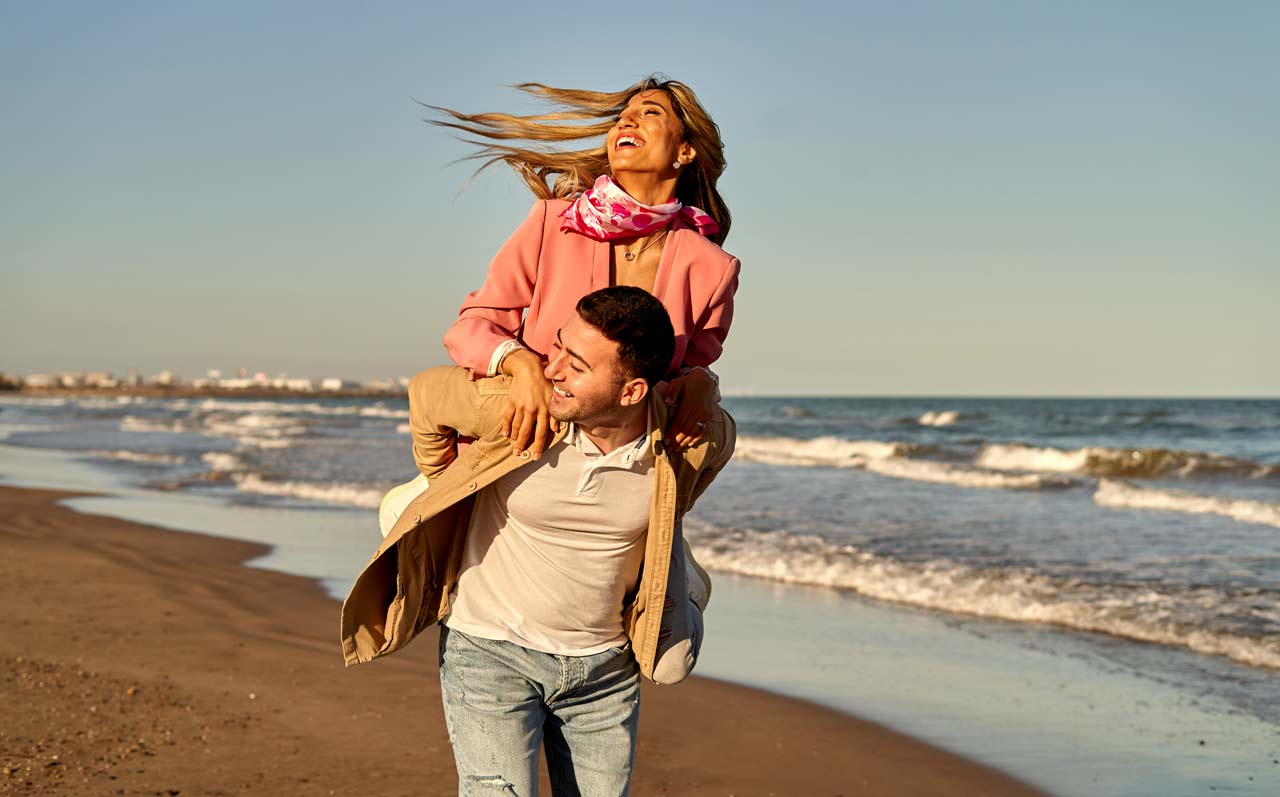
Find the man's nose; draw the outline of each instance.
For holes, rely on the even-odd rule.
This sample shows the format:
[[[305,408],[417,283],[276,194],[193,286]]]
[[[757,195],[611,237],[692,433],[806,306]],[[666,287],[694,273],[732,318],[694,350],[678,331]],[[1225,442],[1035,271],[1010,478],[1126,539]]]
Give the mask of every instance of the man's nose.
[[[547,365],[544,369],[544,376],[549,380],[553,381],[558,374],[561,367],[560,363],[564,355],[561,353],[553,356],[549,361]]]

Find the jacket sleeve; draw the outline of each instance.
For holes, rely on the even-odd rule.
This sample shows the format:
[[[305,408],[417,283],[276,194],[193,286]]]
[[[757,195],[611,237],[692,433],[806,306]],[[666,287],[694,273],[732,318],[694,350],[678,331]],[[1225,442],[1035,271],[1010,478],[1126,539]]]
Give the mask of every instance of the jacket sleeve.
[[[490,263],[487,277],[480,289],[467,295],[460,309],[459,316],[446,333],[444,344],[451,359],[460,366],[470,369],[476,377],[491,375],[490,367],[493,354],[499,345],[515,338],[521,326],[525,309],[530,305],[537,278],[547,206],[546,201],[537,201],[526,219],[505,243]]]
[[[682,366],[687,367],[697,366],[708,367],[720,357],[733,318],[734,298],[738,286],[740,266],[740,261],[733,257],[712,294],[705,310],[688,342]]]
[[[431,481],[445,470],[457,457],[458,436],[478,438],[494,435],[499,432],[510,381],[507,376],[475,381],[465,369],[452,366],[441,366],[421,372],[409,384],[409,422],[413,445],[413,456],[420,472]]]

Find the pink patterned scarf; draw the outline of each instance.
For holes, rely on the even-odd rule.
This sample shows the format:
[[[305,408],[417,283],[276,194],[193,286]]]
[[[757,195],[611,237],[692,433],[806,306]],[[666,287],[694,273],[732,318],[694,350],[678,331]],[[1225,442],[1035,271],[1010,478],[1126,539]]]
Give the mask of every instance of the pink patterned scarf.
[[[663,204],[650,206],[641,203],[629,195],[606,174],[597,179],[592,187],[577,198],[562,214],[561,230],[577,232],[595,240],[602,241],[645,235],[668,225],[678,215],[705,237],[716,234],[720,229],[718,223],[705,212],[695,207],[683,205],[675,199]]]

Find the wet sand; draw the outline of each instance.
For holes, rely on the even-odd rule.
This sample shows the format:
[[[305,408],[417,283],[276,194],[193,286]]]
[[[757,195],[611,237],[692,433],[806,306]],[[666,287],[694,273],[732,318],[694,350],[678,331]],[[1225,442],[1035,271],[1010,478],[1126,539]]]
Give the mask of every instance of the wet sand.
[[[241,566],[266,551],[264,546],[78,513],[54,504],[69,493],[0,487],[0,593],[7,632],[0,636],[0,682],[5,703],[0,728],[0,794],[131,795],[448,795],[456,792],[456,777],[441,712],[433,632],[394,657],[344,670],[337,633],[339,605],[312,580]],[[1038,791],[990,769],[867,722],[807,703],[727,683],[697,678],[676,687],[645,687],[634,790],[636,795],[1027,795]]]

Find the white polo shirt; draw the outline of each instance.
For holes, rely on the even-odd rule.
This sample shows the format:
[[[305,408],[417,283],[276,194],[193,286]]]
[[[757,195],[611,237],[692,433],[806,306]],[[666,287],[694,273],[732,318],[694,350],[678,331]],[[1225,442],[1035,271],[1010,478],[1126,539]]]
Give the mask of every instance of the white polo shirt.
[[[573,423],[564,439],[544,453],[541,460],[505,475],[477,494],[459,576],[445,625],[476,637],[504,640],[541,652],[577,656],[590,655],[625,642],[622,614],[624,596],[635,588],[644,553],[655,475],[648,433],[606,455]]]

